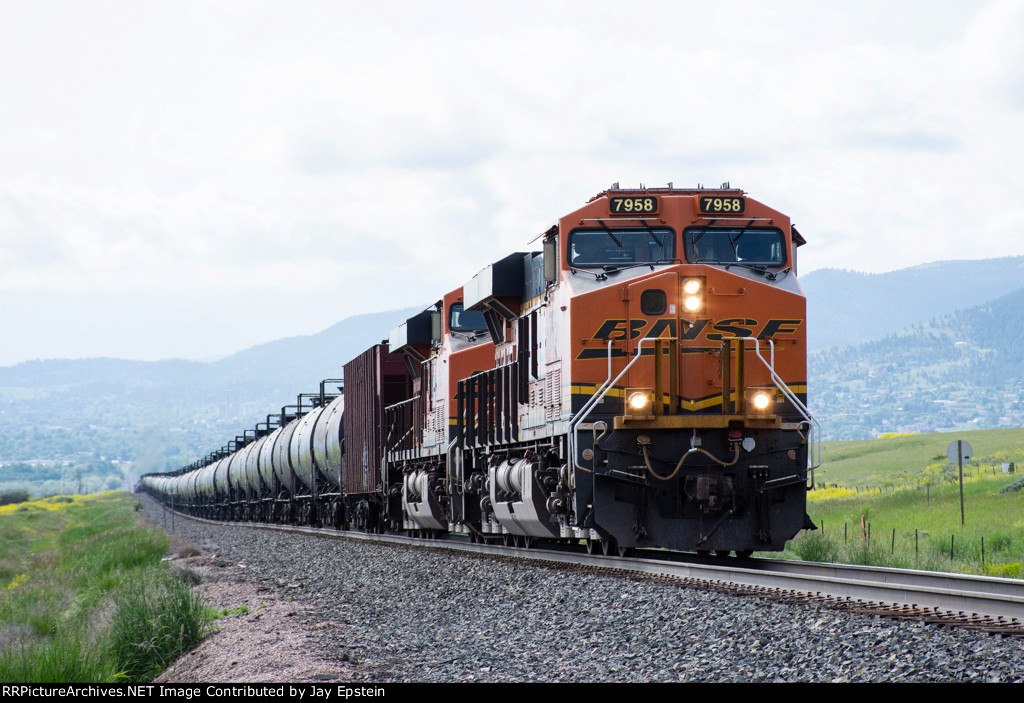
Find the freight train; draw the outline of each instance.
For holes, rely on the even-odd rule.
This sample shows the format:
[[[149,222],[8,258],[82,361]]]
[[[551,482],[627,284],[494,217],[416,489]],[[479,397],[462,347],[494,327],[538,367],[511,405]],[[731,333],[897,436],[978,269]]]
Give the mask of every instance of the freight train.
[[[553,540],[581,543],[606,553],[653,547],[723,553],[780,550],[799,530],[815,528],[806,514],[806,494],[820,456],[820,430],[807,408],[806,303],[797,278],[797,248],[806,243],[787,216],[733,188],[619,188],[616,183],[542,233],[540,251],[517,252],[491,264],[344,366],[343,379],[329,380],[206,458],[171,474],[146,474],[139,486],[176,509],[211,518],[324,525],[373,532],[398,531],[432,538],[451,533],[518,546]]]

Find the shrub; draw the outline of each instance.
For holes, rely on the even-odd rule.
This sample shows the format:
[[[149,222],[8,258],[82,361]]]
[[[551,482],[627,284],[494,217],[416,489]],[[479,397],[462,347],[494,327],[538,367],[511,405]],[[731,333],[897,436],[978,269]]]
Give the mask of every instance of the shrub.
[[[0,506],[21,503],[25,502],[29,499],[29,495],[27,491],[8,491],[0,495]]]
[[[1024,487],[1024,477],[1022,477],[1000,489],[999,493],[1002,494],[1021,491]]]
[[[796,552],[802,560],[820,562],[834,562],[838,560],[839,554],[839,547],[832,539],[820,532],[816,531],[806,534],[796,541],[794,548]]]
[[[111,645],[121,670],[128,681],[148,681],[153,679],[176,658],[195,647],[203,638],[210,627],[199,597],[189,586],[160,566],[144,569],[140,569],[124,580],[114,592],[115,609],[110,628]]]

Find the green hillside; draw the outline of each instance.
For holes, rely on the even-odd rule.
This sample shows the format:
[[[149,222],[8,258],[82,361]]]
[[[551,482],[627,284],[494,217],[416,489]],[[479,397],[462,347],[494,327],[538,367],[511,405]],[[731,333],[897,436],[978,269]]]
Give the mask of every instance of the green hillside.
[[[1024,428],[1005,430],[990,430],[919,434],[899,436],[883,436],[877,439],[825,442],[822,447],[822,466],[815,472],[816,482],[855,488],[876,488],[886,486],[922,485],[927,482],[927,471],[938,463],[944,468],[948,462],[946,452],[949,443],[958,439],[967,440],[974,450],[974,460],[968,464],[968,472],[981,470],[990,472],[1007,462],[1017,462],[1024,473]]]
[[[822,424],[826,439],[851,439],[872,437],[887,432],[928,432],[1024,426],[1024,288],[985,305],[947,315],[877,341],[818,352],[809,356],[810,408]]]

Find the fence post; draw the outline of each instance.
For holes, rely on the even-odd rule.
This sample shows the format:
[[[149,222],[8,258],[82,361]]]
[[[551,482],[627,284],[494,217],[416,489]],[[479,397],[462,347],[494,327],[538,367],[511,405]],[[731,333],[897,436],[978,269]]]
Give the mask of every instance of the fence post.
[[[892,533],[892,537],[891,554],[894,555],[895,543],[895,532],[896,532],[895,528],[893,528]]]

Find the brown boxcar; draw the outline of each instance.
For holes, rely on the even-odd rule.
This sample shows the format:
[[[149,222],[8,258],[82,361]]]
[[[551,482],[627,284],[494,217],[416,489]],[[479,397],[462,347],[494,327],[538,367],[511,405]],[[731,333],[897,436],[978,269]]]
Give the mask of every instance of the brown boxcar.
[[[382,498],[382,459],[387,430],[383,420],[383,407],[411,398],[411,380],[402,354],[388,353],[386,342],[370,348],[344,366],[345,392],[344,434],[345,440],[344,469],[344,494],[351,496],[371,494]]]

